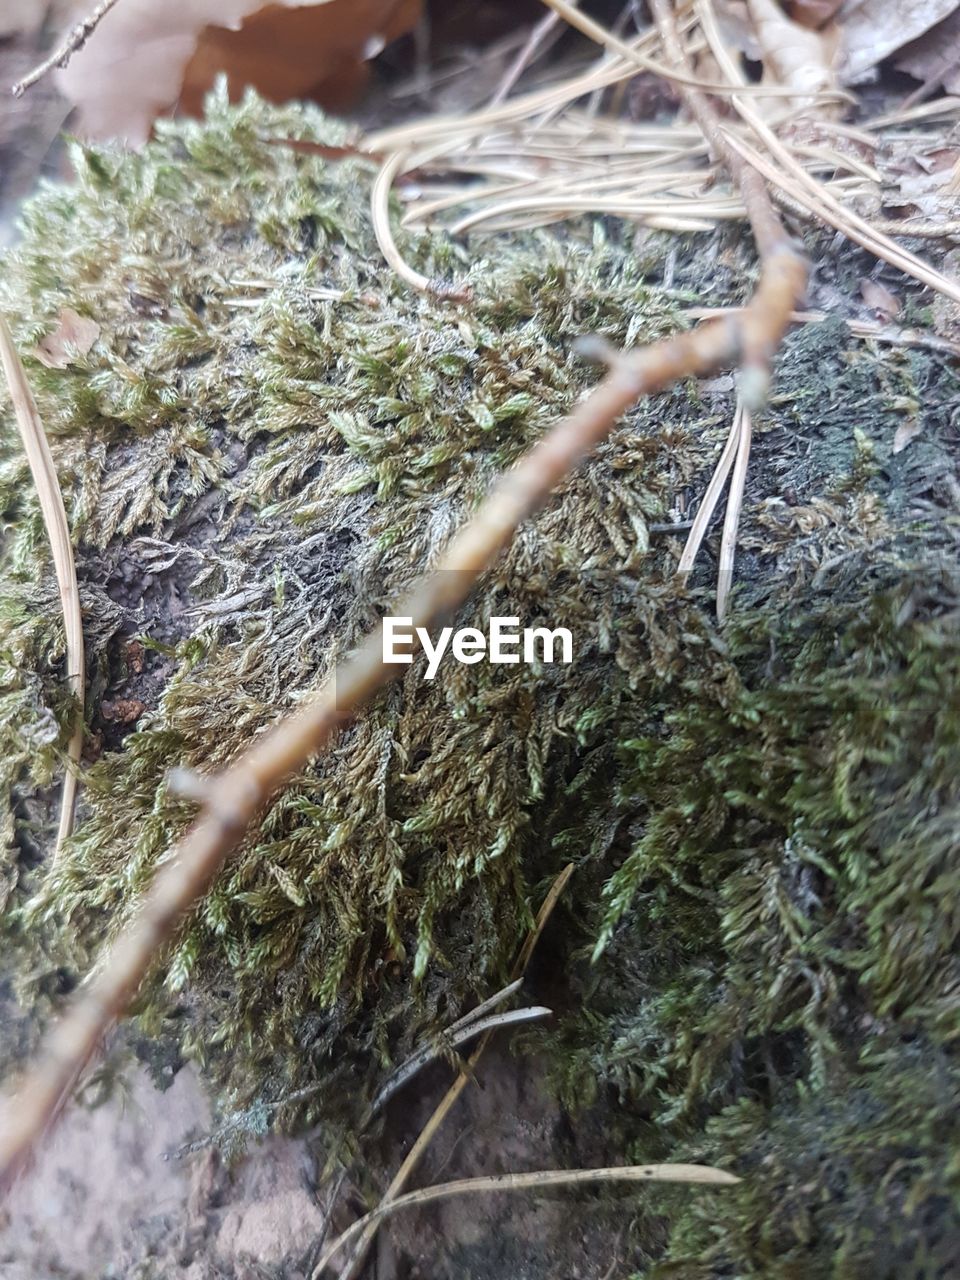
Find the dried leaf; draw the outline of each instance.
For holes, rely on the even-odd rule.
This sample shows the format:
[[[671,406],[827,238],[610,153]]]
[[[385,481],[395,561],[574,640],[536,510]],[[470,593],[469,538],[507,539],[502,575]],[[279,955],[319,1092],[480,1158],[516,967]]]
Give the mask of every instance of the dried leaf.
[[[114,701],[110,700],[103,700],[100,705],[100,713],[103,720],[124,725],[134,723],[143,713],[146,709],[145,703],[138,699],[131,699],[121,698]]]
[[[861,282],[861,295],[866,305],[876,312],[879,318],[885,320],[890,320],[899,314],[901,308],[899,298],[880,282],[865,277]]]
[[[831,34],[811,30],[790,20],[774,0],[748,0],[748,5],[762,53],[765,70],[772,73],[779,82],[797,91],[797,97],[791,100],[795,108],[800,109],[810,105],[816,93],[837,86],[832,64],[836,43]]]
[[[922,423],[918,415],[907,419],[899,425],[895,433],[892,449],[894,455],[902,452],[912,440],[922,432]]]
[[[61,89],[78,107],[77,133],[89,138],[122,137],[135,144],[146,140],[155,117],[173,110],[200,115],[204,98],[219,73],[227,74],[232,97],[251,85],[271,101],[309,97],[332,107],[343,106],[364,81],[369,50],[410,30],[419,16],[420,0],[288,0],[266,5],[258,0],[125,0],[107,15],[96,32],[59,75]]]
[[[887,188],[884,194],[884,203],[887,208],[895,208],[901,216],[921,216],[931,220],[941,217],[956,217],[958,192],[960,188],[960,147],[934,146],[924,151],[915,144],[894,156],[881,166]]]
[[[867,78],[877,64],[926,32],[957,9],[957,0],[845,0],[838,15],[842,34],[842,53],[839,69],[843,84],[856,84]]]
[[[100,334],[100,326],[90,318],[81,316],[70,308],[63,308],[59,315],[57,327],[53,332],[42,339],[32,353],[39,362],[48,368],[65,370],[78,356],[88,353]]]

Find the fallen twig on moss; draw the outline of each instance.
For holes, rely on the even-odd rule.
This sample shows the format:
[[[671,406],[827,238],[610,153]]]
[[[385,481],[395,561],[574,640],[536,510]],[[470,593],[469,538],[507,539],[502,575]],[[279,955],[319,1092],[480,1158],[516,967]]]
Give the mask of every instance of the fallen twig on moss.
[[[172,936],[184,912],[196,902],[267,801],[376,691],[394,678],[400,668],[382,663],[382,628],[377,629],[300,711],[284,719],[224,773],[204,781],[202,814],[159,871],[138,912],[49,1037],[45,1054],[30,1074],[0,1133],[0,1185],[6,1184],[21,1164],[108,1027],[130,1002],[159,948]],[[493,563],[520,523],[541,506],[558,482],[609,432],[617,419],[639,396],[660,390],[686,375],[705,374],[742,357],[755,370],[773,354],[804,284],[805,268],[797,252],[786,242],[768,255],[754,299],[744,311],[617,358],[605,380],[500,480],[477,514],[453,540],[438,567],[394,612],[413,618],[413,626],[427,628],[460,605],[480,573]]]
[[[115,7],[119,0],[100,0],[91,12],[73,26],[65,38],[52,54],[11,87],[12,96],[19,97],[52,70],[66,65],[72,56],[82,48],[107,14]]]
[[[173,936],[185,912],[195,904],[271,797],[381,688],[394,679],[401,668],[382,662],[382,626],[296,711],[254,742],[248,752],[220,774],[199,782],[200,817],[164,861],[141,905],[47,1040],[45,1050],[7,1114],[0,1137],[0,1186],[6,1185],[20,1167],[109,1026],[125,1010],[162,946]],[[615,422],[640,396],[661,390],[683,377],[703,375],[732,364],[742,364],[742,395],[749,404],[763,398],[771,360],[806,284],[806,263],[784,231],[757,171],[730,156],[754,227],[762,266],[756,293],[745,310],[635,351],[614,356],[605,379],[508,472],[502,476],[476,514],[452,540],[437,567],[393,610],[425,629],[454,611],[467,597],[479,575],[493,564],[520,524],[542,506],[557,484],[610,432]]]
[[[72,831],[77,787],[76,769],[79,765],[83,743],[84,671],[84,642],[79,594],[70,532],[57,474],[42,423],[25,373],[5,318],[0,314],[0,356],[25,452],[33,480],[50,544],[59,590],[64,623],[66,674],[70,690],[77,703],[75,725],[67,746],[68,765],[64,778],[54,858],[58,856],[63,843]]]

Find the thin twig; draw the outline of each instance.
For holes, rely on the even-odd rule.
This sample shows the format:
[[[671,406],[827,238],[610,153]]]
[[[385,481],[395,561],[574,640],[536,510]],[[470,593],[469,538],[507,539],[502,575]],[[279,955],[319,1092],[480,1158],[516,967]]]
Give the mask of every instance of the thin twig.
[[[838,230],[876,256],[955,301],[960,302],[960,286],[911,252],[896,244],[887,236],[846,206],[801,166],[769,125],[757,112],[745,94],[745,80],[721,35],[709,0],[698,0],[697,10],[705,37],[720,69],[735,90],[730,99],[732,105],[757,138],[763,142],[770,154],[772,161],[727,128],[721,128],[727,153],[733,151],[769,181],[785,190],[810,214]]]
[[[72,831],[77,787],[77,774],[83,745],[84,667],[84,644],[80,601],[70,532],[60,486],[46,436],[28,380],[5,318],[0,314],[0,355],[17,422],[51,548],[64,622],[66,677],[76,704],[74,728],[67,746],[67,768],[64,779],[54,857],[55,862],[63,844]]]
[[[130,1003],[151,963],[273,795],[381,688],[397,676],[398,666],[384,664],[382,625],[302,706],[261,737],[228,769],[208,781],[200,817],[165,859],[139,908],[48,1038],[43,1056],[30,1073],[0,1135],[0,1187],[6,1184],[25,1159],[106,1030]],[[744,312],[675,336],[619,358],[603,381],[508,472],[504,474],[472,520],[453,539],[438,566],[393,610],[424,629],[453,612],[469,594],[478,576],[495,562],[519,525],[544,504],[553,489],[611,430],[618,418],[642,395],[658,392],[681,377],[702,375],[738,361],[744,364],[743,382],[756,394],[766,385],[767,369],[806,283],[806,265],[781,228],[772,204],[765,219],[766,190],[758,174],[743,166],[755,180],[743,193],[755,230],[763,268],[754,298]]]
[[[104,18],[120,0],[100,0],[92,11],[72,28],[63,41],[52,54],[19,81],[10,88],[13,96],[20,97],[33,85],[55,68],[66,66],[73,54],[82,48]]]
[[[960,357],[960,343],[915,329],[903,329],[875,322],[842,317],[843,322],[853,336],[889,345],[925,348],[955,357]],[[741,309],[737,307],[691,307],[681,309],[690,319],[703,320],[712,319]],[[794,311],[791,316],[791,323],[821,323],[836,317],[824,311]]]
[[[714,1167],[688,1164],[655,1164],[594,1169],[536,1171],[517,1174],[504,1174],[453,1181],[412,1192],[385,1203],[355,1223],[327,1248],[313,1273],[313,1280],[317,1280],[332,1258],[373,1222],[391,1216],[404,1209],[458,1196],[490,1192],[514,1191],[616,1181],[639,1182],[666,1182],[720,1186],[735,1185],[741,1181],[736,1176]]]
[[[489,1032],[483,1038],[434,1111],[391,1181],[381,1200],[381,1207],[398,1198],[422,1159],[434,1136],[467,1085],[474,1079],[475,1071],[490,1040]],[[510,986],[519,986],[533,953],[552,914],[574,871],[574,863],[565,866],[554,882],[538,913],[537,918],[517,958],[513,969],[514,981]],[[365,1228],[340,1276],[340,1280],[355,1280],[361,1270],[371,1243],[377,1232],[380,1219],[375,1217]]]

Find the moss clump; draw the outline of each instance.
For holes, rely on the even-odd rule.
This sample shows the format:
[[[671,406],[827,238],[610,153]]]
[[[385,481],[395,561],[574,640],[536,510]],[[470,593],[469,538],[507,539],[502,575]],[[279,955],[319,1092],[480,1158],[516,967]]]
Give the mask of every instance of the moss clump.
[[[83,813],[69,853],[27,908],[30,928],[55,917],[81,949],[120,928],[155,866],[190,817],[163,782],[170,766],[220,767],[329,671],[431,559],[490,484],[573,401],[591,377],[565,348],[583,329],[600,329],[617,342],[641,340],[676,324],[671,306],[642,284],[639,268],[597,239],[560,245],[544,237],[469,270],[477,301],[464,312],[409,295],[384,268],[366,221],[367,168],[355,161],[330,164],[260,141],[263,134],[343,136],[321,117],[271,112],[252,100],[238,110],[215,101],[207,124],[170,128],[141,156],[77,152],[78,186],[48,191],[25,210],[25,238],[9,269],[25,347],[69,304],[103,326],[99,344],[69,371],[31,369],[72,512],[88,619],[93,726],[107,749],[85,776]],[[278,1096],[326,1071],[374,1070],[421,1032],[500,979],[528,923],[537,883],[556,863],[542,839],[558,786],[577,771],[581,732],[597,737],[637,667],[612,629],[615,604],[638,595],[630,572],[647,551],[646,518],[662,516],[672,487],[708,453],[685,427],[697,408],[682,404],[679,423],[666,434],[616,442],[567,487],[568,500],[529,528],[471,605],[471,617],[517,613],[528,626],[547,620],[565,592],[564,621],[578,632],[578,682],[570,684],[561,668],[458,668],[431,685],[419,665],[276,802],[183,934],[140,1012],[157,1033],[179,994],[191,1011],[181,1030],[187,1050],[209,1062],[238,1102],[258,1098],[267,1079]],[[9,595],[34,630],[5,636],[17,706],[3,727],[12,743],[42,703],[64,722],[69,709],[55,697],[56,601],[48,588],[42,610],[30,592],[44,542],[12,432],[0,484],[15,531],[8,548]],[[8,783],[46,785],[57,768],[53,742],[38,764],[25,748],[10,756]],[[452,245],[427,241],[407,246],[432,276],[466,269]],[[148,709],[126,737],[98,708],[99,694],[112,706],[134,694]],[[126,657],[131,633],[142,634],[144,672],[132,679]]]
[[[747,1175],[736,1201],[662,1196],[639,1224],[636,1247],[652,1266],[690,1276],[880,1274],[894,1256],[906,1275],[954,1214],[955,1175],[941,1151],[936,1081],[953,1079],[957,790],[949,769],[960,717],[944,692],[958,677],[955,586],[937,576],[953,529],[927,479],[949,448],[951,376],[924,355],[901,365],[850,352],[841,325],[793,338],[757,453],[743,542],[745,584],[734,623],[718,633],[706,601],[675,578],[676,544],[647,534],[700,490],[731,407],[691,385],[637,408],[480,585],[460,624],[499,614],[572,628],[576,655],[572,667],[446,666],[432,683],[417,664],[272,805],[185,928],[140,999],[140,1028],[204,1063],[226,1110],[257,1124],[355,1126],[389,1062],[500,983],[545,886],[571,856],[579,870],[552,941],[563,1018],[543,1035],[561,1095],[595,1098],[609,1156],[709,1158]],[[71,711],[56,677],[60,627],[41,528],[11,427],[1,437],[0,496],[6,514],[0,751],[6,797],[7,938],[53,959],[23,965],[25,990],[56,963],[81,971],[105,935],[117,931],[191,814],[165,787],[171,765],[217,769],[322,678],[425,566],[490,484],[581,392],[593,377],[569,353],[569,340],[588,329],[629,345],[680,323],[633,255],[595,230],[494,244],[485,260],[428,237],[405,248],[427,275],[467,275],[477,297],[460,310],[408,295],[383,268],[366,220],[362,161],[329,162],[263,142],[279,135],[340,140],[338,128],[314,114],[213,101],[206,123],[168,125],[140,157],[77,151],[78,185],[47,190],[25,210],[23,243],[6,263],[5,294],[26,347],[69,305],[102,325],[96,347],[66,371],[30,370],[55,451],[75,532],[89,650],[91,762],[76,833],[56,873],[34,866],[51,839],[44,791],[55,777]],[[894,459],[892,434],[906,383],[934,392],[924,439]],[[146,705],[132,731],[117,722],[119,700]]]

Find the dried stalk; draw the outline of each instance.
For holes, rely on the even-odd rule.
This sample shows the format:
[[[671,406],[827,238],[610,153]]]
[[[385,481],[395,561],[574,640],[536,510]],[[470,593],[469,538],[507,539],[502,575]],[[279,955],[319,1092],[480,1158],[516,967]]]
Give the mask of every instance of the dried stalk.
[[[66,66],[73,54],[81,49],[105,17],[120,0],[100,0],[94,9],[73,27],[62,42],[53,53],[24,77],[10,88],[14,97],[21,97],[25,92],[53,69]]]
[[[736,1176],[714,1167],[688,1164],[656,1164],[593,1169],[539,1171],[517,1174],[510,1173],[454,1181],[413,1192],[383,1204],[355,1223],[326,1249],[313,1273],[313,1280],[318,1280],[331,1259],[371,1223],[393,1215],[403,1209],[461,1195],[501,1191],[512,1191],[615,1181],[644,1182],[670,1182],[687,1184],[734,1185],[741,1181]]]
[[[697,77],[685,59],[678,60],[671,57],[664,63],[640,53],[636,46],[622,40],[613,32],[581,11],[569,0],[542,0],[542,2],[572,26],[597,43],[607,48],[613,53],[634,62],[644,70],[655,74],[676,84],[678,88],[722,94],[730,93],[732,87],[728,82],[706,81]],[[790,98],[796,96],[796,88],[779,84],[756,84],[748,87],[747,92],[752,96],[770,98]],[[836,90],[822,91],[812,96],[818,101],[850,96]]]
[[[56,471],[45,433],[32,392],[5,318],[0,314],[0,358],[7,381],[16,419],[50,543],[64,620],[66,677],[77,705],[74,729],[67,746],[67,768],[64,779],[54,857],[55,862],[64,841],[72,832],[77,786],[77,773],[83,744],[84,666],[84,643],[79,592],[68,522]]]
[[[283,719],[230,768],[204,782],[201,815],[159,870],[140,907],[47,1040],[46,1049],[11,1110],[0,1138],[0,1187],[6,1185],[24,1161],[105,1032],[128,1005],[153,960],[270,799],[399,669],[382,663],[382,628],[378,628],[302,708]],[[753,301],[741,312],[614,359],[606,378],[511,470],[503,475],[474,518],[455,536],[440,563],[394,610],[425,629],[454,611],[466,598],[478,576],[495,561],[520,524],[541,506],[558,483],[610,432],[614,423],[640,396],[659,391],[683,377],[705,375],[738,361],[743,365],[742,394],[750,404],[761,398],[768,382],[770,362],[806,284],[806,265],[783,229],[761,177],[727,147],[706,99],[687,89],[690,104],[703,103],[697,119],[735,175],[751,219],[763,268]],[[672,27],[671,12],[661,3],[656,4]]]

